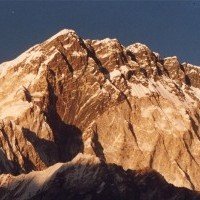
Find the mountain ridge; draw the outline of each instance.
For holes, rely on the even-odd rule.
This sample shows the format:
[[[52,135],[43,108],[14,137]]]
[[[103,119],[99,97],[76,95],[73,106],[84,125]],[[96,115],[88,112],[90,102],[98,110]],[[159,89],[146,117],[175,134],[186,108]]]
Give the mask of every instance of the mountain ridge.
[[[44,169],[59,162],[69,162],[80,152],[85,155],[90,154],[99,158],[107,164],[113,163],[126,169],[139,170],[149,167],[159,172],[169,182],[179,187],[185,187],[195,190],[199,190],[200,186],[198,182],[199,172],[199,136],[200,112],[199,108],[200,102],[200,87],[199,68],[186,63],[180,64],[177,57],[168,57],[160,60],[158,53],[153,52],[145,45],[138,43],[125,47],[116,39],[93,40],[84,40],[77,35],[75,31],[64,29],[44,42],[31,48],[14,60],[0,65],[0,116],[1,120],[0,124],[1,158],[1,173],[10,173],[16,175]]]

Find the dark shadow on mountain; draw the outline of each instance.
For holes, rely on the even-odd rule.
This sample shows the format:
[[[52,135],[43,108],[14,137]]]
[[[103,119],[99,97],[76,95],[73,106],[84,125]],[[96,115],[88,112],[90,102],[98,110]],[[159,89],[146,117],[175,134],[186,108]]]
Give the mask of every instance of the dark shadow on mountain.
[[[120,55],[121,59],[122,57],[123,63],[123,64],[127,64],[128,62],[128,61],[125,54],[123,53],[125,52],[121,52]]]
[[[99,141],[97,132],[95,130],[94,133],[92,140],[93,144],[93,149],[96,155],[96,156],[105,161],[106,159],[103,151],[103,147]]]
[[[13,157],[13,160],[8,160],[5,154],[4,155],[6,159],[6,160],[10,166],[12,166],[11,170],[12,168],[11,173],[14,175],[16,175],[20,173],[20,168],[21,168],[19,164],[18,158],[13,148],[12,144],[11,144],[8,136],[5,129],[4,128],[3,126],[1,129],[1,132],[0,133],[2,133],[3,137],[5,140],[8,146],[8,148],[12,157]]]
[[[158,62],[162,65],[164,65],[164,59],[160,59]]]
[[[57,111],[57,100],[58,98],[55,93],[54,88],[50,82],[48,82],[49,99],[48,110],[47,108],[48,111],[44,113],[46,117],[47,121],[53,132],[55,144],[57,145],[58,151],[59,153],[58,158],[59,162],[65,162],[70,160],[74,158],[78,153],[83,152],[84,144],[83,146],[82,136],[82,132],[79,128],[74,125],[67,124],[62,120]]]
[[[23,86],[25,97],[28,102],[31,102],[32,101],[32,97],[28,89]]]
[[[199,141],[200,141],[200,135],[198,134],[199,130],[199,126],[198,125],[192,117],[189,117],[191,122],[192,128],[193,129],[195,134]],[[200,121],[200,119],[199,121],[200,117],[197,113],[195,116],[197,120],[198,119],[199,120],[198,123]],[[190,130],[189,132],[191,134],[192,134]]]
[[[161,69],[156,65],[157,72],[159,76],[162,76],[163,74]]]
[[[105,78],[110,80],[110,73],[109,72],[105,67],[101,66],[100,65],[99,70],[103,75],[104,73]]]
[[[10,140],[8,134],[4,128],[5,127],[2,127],[0,133],[1,134],[2,134],[8,146],[7,152],[8,151],[9,151],[11,159],[11,160],[7,158],[7,156],[3,150],[1,148],[0,151],[0,174],[3,173],[9,173],[13,175],[18,175],[21,173],[29,172],[35,169],[35,167],[31,160],[30,161],[29,157],[25,157],[23,153],[21,151],[20,156],[21,157],[20,160],[22,157],[23,162],[22,164],[18,164],[20,163],[19,157],[16,152],[16,150],[15,150],[10,142]],[[17,147],[21,146],[17,143],[19,143],[19,139],[15,139],[15,146]],[[10,126],[12,126],[11,123]],[[21,150],[17,151],[20,152],[20,151]]]
[[[99,71],[105,76],[105,78],[110,80],[110,75],[108,70],[104,67],[103,66],[100,60],[98,59],[94,50],[91,46],[89,49],[81,38],[79,38],[81,46],[85,49],[87,53],[87,57],[88,57],[92,58],[95,62],[97,66]]]
[[[35,169],[35,167],[33,163],[32,163],[28,157],[26,157],[22,154],[21,154],[23,161],[24,162],[22,168],[18,163],[20,162],[16,160],[16,158],[13,160],[9,160],[3,151],[0,150],[0,174],[6,174],[19,175],[20,173],[24,173],[29,172]]]
[[[170,75],[169,72],[166,67],[163,67],[164,74],[165,72],[170,79]]]
[[[183,65],[181,64],[180,63],[180,68],[185,74],[185,69]]]
[[[36,170],[35,164],[28,158],[30,157],[25,157],[23,154],[22,156],[24,163],[23,169],[24,167],[23,172],[25,173],[30,172],[34,170]]]
[[[37,179],[31,178],[33,179],[25,182],[26,179],[21,180],[21,182],[18,186],[11,182],[10,187],[12,189],[10,192],[9,188],[3,187],[0,188],[0,195],[2,198],[5,194],[6,199],[20,199],[23,194],[29,194],[29,200],[95,200],[200,200],[200,194],[196,192],[182,187],[178,188],[166,182],[162,175],[153,170],[143,170],[139,171],[129,170],[125,170],[121,167],[114,164],[107,164],[102,161],[98,164],[90,164],[86,161],[87,164],[75,163],[76,164],[69,163],[67,167],[63,165],[55,171],[52,177],[45,182],[45,188],[38,184]],[[29,183],[37,191],[32,195],[29,187]],[[85,158],[81,158],[82,162]]]
[[[56,131],[56,138],[55,142],[40,138],[33,132],[28,129],[24,128],[22,128],[23,133],[25,138],[32,144],[35,150],[38,154],[43,163],[47,166],[50,166],[58,162],[65,162],[70,160],[74,157],[79,153],[83,151],[83,144],[81,138],[82,132],[77,127],[70,125],[65,124],[61,121],[59,124],[57,120],[57,124],[54,125],[54,131]],[[28,167],[27,170],[29,173],[30,169],[35,169],[30,167],[30,166],[31,165],[26,162]],[[56,126],[59,125],[59,127]]]
[[[140,72],[144,74],[143,75],[146,77],[144,78],[148,78],[148,76],[147,72],[144,68],[140,68]]]
[[[14,175],[16,175],[20,172],[19,171],[16,167],[16,165],[15,167],[16,162],[8,159],[4,152],[0,149],[0,174],[6,174],[10,173]]]
[[[69,72],[73,74],[74,69],[73,68],[71,64],[69,62],[66,56],[63,52],[60,51],[60,53],[62,57],[66,63],[68,67],[69,71]]]
[[[131,60],[136,62],[136,58],[134,54],[129,50],[127,50],[127,54],[131,59]]]
[[[185,83],[189,86],[191,86],[191,82],[189,77],[187,76],[189,75],[185,75]]]
[[[38,154],[43,163],[47,166],[49,166],[54,164],[57,162],[59,162],[59,157],[57,145],[53,142],[55,141],[51,141],[44,139],[39,138],[36,134],[28,129],[24,128],[22,128],[22,131],[24,136],[33,146],[35,150]],[[29,163],[27,163],[27,168],[29,165]],[[31,169],[31,165],[29,168]],[[26,170],[29,171],[31,170]]]

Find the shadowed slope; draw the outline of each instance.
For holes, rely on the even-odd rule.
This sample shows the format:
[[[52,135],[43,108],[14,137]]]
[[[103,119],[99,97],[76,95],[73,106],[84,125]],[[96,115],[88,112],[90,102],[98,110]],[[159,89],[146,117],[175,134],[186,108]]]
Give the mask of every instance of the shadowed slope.
[[[146,45],[138,43],[125,47],[116,39],[92,40],[82,40],[73,30],[63,30],[48,40],[31,48],[14,60],[0,65],[0,117],[1,173],[23,174],[34,170],[38,171],[46,169],[58,162],[66,162],[71,160],[79,153],[94,155],[100,158],[108,164],[115,164],[121,166],[125,169],[139,170],[150,167],[160,173],[168,182],[178,186],[182,186],[199,191],[200,163],[200,87],[199,68],[186,63],[181,64],[176,56],[161,59],[157,53],[151,51]]]
[[[174,200],[200,200],[200,194],[191,191],[185,188],[177,188],[172,185],[167,183],[161,175],[154,171],[134,171],[130,170],[126,171],[122,169],[123,168],[113,164],[107,164],[99,160],[93,156],[83,155],[79,154],[75,159],[68,163],[61,164],[57,164],[42,172],[33,172],[22,177],[10,177],[10,185],[2,187],[0,189],[1,200],[13,199],[28,200],[55,200],[53,199],[62,200],[66,199],[71,200],[82,200],[86,199],[95,200]],[[18,181],[22,182],[19,185]],[[42,181],[40,177],[44,179]]]

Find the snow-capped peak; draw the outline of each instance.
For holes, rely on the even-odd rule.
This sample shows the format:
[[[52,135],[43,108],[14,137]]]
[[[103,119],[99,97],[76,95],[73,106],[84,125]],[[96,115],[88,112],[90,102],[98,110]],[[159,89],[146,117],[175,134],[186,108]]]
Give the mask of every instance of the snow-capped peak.
[[[71,29],[64,29],[60,31],[51,37],[47,40],[49,42],[55,39],[60,36],[67,35],[71,33],[75,33],[75,31]]]
[[[149,52],[150,52],[150,49],[144,44],[138,43],[134,43],[136,44],[133,44],[127,47],[127,49],[131,51],[132,53],[137,54],[141,52],[146,52],[144,51]]]

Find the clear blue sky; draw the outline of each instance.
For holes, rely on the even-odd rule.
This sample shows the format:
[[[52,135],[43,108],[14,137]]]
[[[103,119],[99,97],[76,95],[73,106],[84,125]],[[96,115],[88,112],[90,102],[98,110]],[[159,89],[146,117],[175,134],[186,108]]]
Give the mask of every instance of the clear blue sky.
[[[14,58],[28,48],[35,44],[43,41],[63,28],[68,28],[73,29],[83,38],[99,39],[107,37],[114,38],[118,38],[124,46],[137,42],[145,43],[154,51],[159,52],[163,57],[176,55],[180,58],[181,62],[189,62],[193,64],[200,65],[200,1],[122,1],[70,1],[29,1],[0,1],[0,63]]]

